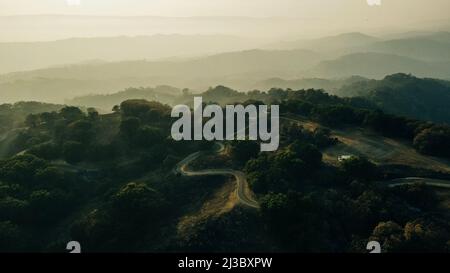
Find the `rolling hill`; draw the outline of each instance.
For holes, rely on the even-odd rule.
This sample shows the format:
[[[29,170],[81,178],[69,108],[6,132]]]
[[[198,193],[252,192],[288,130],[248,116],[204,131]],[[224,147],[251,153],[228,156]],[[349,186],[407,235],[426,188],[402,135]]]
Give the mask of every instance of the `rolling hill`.
[[[369,80],[356,82],[342,87],[337,93],[342,96],[356,96],[363,97],[374,103],[383,110],[389,113],[418,119],[450,123],[450,82],[440,80],[425,78],[418,78],[411,75],[401,74],[396,74],[385,77],[383,80]]]
[[[44,68],[59,65],[79,63],[93,60],[108,61],[117,61],[149,59],[150,60],[175,57],[179,58],[256,48],[264,39],[247,38],[225,35],[177,35],[159,35],[126,37],[128,36],[83,38],[74,38],[54,41],[36,42],[20,42],[0,43],[0,58],[2,62],[0,73],[4,73]]]
[[[166,104],[170,104],[174,101],[175,97],[181,95],[181,90],[173,87],[167,86],[158,86],[154,88],[128,88],[122,91],[116,93],[110,94],[90,95],[78,97],[71,99],[66,101],[67,104],[72,105],[85,106],[98,108],[107,111],[111,110],[113,106],[118,105],[122,102],[131,99],[144,99],[150,101],[159,101]]]
[[[308,75],[313,76],[330,78],[339,77],[349,77],[353,75],[357,75],[370,78],[380,79],[389,74],[393,74],[401,72],[406,73],[410,73],[422,77],[430,77],[446,79],[450,79],[450,62],[427,62],[414,59],[397,55],[380,53],[368,52],[366,53],[357,53],[346,55],[336,59],[322,62],[315,67],[308,71]]]
[[[387,75],[399,73],[408,73],[423,77],[450,79],[450,34],[446,32],[435,32],[387,40],[359,33],[349,33],[312,40],[298,40],[284,46],[298,49],[261,49],[241,50],[215,54],[192,58],[177,58],[153,60],[121,60],[125,58],[139,58],[139,56],[161,56],[171,54],[179,55],[188,54],[189,50],[182,47],[199,45],[198,52],[206,50],[212,51],[235,47],[241,47],[248,43],[231,36],[197,35],[162,35],[135,37],[72,39],[53,42],[41,42],[42,48],[36,59],[31,58],[27,65],[34,66],[33,61],[45,59],[49,62],[68,62],[96,57],[113,60],[109,62],[95,61],[64,65],[0,75],[0,94],[4,102],[31,100],[59,103],[71,98],[93,94],[106,94],[131,87],[167,85],[198,90],[205,90],[211,86],[224,85],[243,90],[260,89],[265,90],[275,87],[299,89],[304,88],[323,88],[330,92],[334,92],[344,85],[347,78],[357,75],[365,78],[382,79]],[[0,44],[0,55],[4,60],[7,68],[8,59],[16,57],[25,60],[34,49],[26,43],[17,43],[17,50],[8,55],[1,47],[7,44]],[[54,56],[44,58],[54,49]],[[131,48],[126,52],[121,52],[121,48]],[[167,47],[165,45],[174,43],[175,45]],[[102,52],[101,47],[109,48]],[[176,43],[183,40],[185,44]],[[219,37],[216,42],[213,37]],[[65,57],[59,58],[62,53]]]
[[[375,52],[398,55],[425,61],[433,61],[437,62],[450,60],[450,43],[448,42],[436,40],[431,38],[421,37],[415,37],[417,38],[412,38],[392,40],[378,42],[366,47],[365,50]],[[437,35],[433,36],[428,37],[437,37]]]
[[[302,50],[247,50],[213,55],[205,57],[182,61],[133,61],[91,64],[82,64],[6,74],[0,77],[0,94],[4,101],[13,101],[35,99],[43,101],[58,102],[74,97],[96,93],[108,93],[128,87],[151,86],[168,84],[173,86],[186,87],[203,90],[211,86],[221,84],[233,85],[237,82],[242,81],[253,83],[261,79],[272,77],[292,77],[298,75],[302,71],[318,63],[321,59],[320,55],[310,51]]]
[[[315,39],[309,40],[298,40],[278,43],[271,46],[275,48],[294,49],[305,49],[317,51],[337,51],[355,47],[362,47],[367,46],[380,40],[381,39],[358,32],[351,33],[347,33]]]
[[[357,76],[351,76],[351,77],[339,79],[312,78],[305,78],[288,80],[280,78],[272,78],[260,81],[254,84],[254,88],[261,90],[268,90],[272,88],[293,89],[293,90],[306,89],[324,89],[329,93],[333,94],[342,87],[355,82],[364,81],[369,80],[363,77]]]

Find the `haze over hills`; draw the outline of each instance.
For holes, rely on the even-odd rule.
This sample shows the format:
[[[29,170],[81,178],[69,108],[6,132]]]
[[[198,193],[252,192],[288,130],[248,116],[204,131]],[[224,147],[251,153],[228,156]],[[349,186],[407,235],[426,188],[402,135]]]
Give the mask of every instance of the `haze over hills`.
[[[343,34],[310,40],[299,40],[287,42],[283,42],[270,45],[271,48],[290,49],[306,49],[328,54],[329,58],[334,58],[353,53],[362,53],[373,52],[397,55],[427,61],[441,61],[450,60],[450,32],[428,32],[424,33],[420,32],[404,33],[386,37],[376,37],[356,32]]]
[[[402,0],[375,2],[360,0],[65,0],[0,0],[0,253],[50,253],[69,252],[66,242],[79,241],[84,253],[368,253],[367,242],[379,242],[382,253],[444,253],[450,250],[450,41],[449,0]],[[178,269],[215,270],[210,260],[177,260]],[[197,110],[195,97],[202,97],[203,119],[189,110]],[[271,262],[270,256],[262,262],[263,268]],[[237,106],[232,118],[229,106]],[[241,105],[249,106],[242,116]]]
[[[358,32],[353,32],[351,33],[347,33],[315,39],[309,40],[305,40],[305,39],[286,42],[282,42],[270,45],[275,48],[294,49],[302,48],[316,51],[335,51],[342,50],[355,47],[360,47],[369,45],[378,41],[381,39]]]
[[[0,42],[48,41],[66,39],[74,37],[91,37],[132,36],[146,36],[158,34],[207,35],[221,34],[226,35],[253,37],[278,37],[296,35],[305,32],[307,23],[313,21],[309,19],[274,17],[261,18],[245,16],[201,16],[179,17],[147,16],[111,16],[47,14],[39,15],[22,15],[0,16],[0,30],[2,34]],[[289,27],[293,25],[304,25],[303,31]],[[320,30],[320,26],[310,24],[309,28],[316,31]]]
[[[141,61],[134,61],[92,64],[81,64],[62,67],[56,67],[25,72],[12,73],[0,76],[0,93],[5,101],[12,101],[28,99],[38,99],[51,102],[60,102],[65,99],[77,96],[95,93],[109,93],[128,87],[150,86],[167,84],[179,87],[188,87],[202,90],[212,85],[227,84],[235,84],[245,80],[248,85],[261,79],[277,76],[282,77],[293,77],[309,67],[319,62],[320,56],[314,52],[303,50],[280,51],[248,50],[214,55],[206,57],[182,61],[161,61],[157,62]],[[75,86],[68,85],[63,89],[59,82],[74,82]],[[113,82],[117,88],[111,88]]]
[[[420,78],[406,74],[393,74],[385,77],[381,80],[374,80],[356,76],[348,78],[335,80],[315,78],[309,79],[287,80],[276,78],[261,82],[266,85],[258,90],[267,91],[273,87],[284,89],[289,88],[295,90],[322,89],[329,93],[342,97],[357,97],[363,99],[359,105],[367,105],[371,109],[379,108],[387,113],[417,119],[442,123],[450,123],[450,81],[426,78]],[[168,86],[159,86],[155,88],[130,88],[116,93],[105,95],[91,95],[79,97],[65,102],[68,104],[89,107],[95,107],[108,111],[115,105],[119,105],[121,101],[129,99],[136,99],[157,100],[170,105],[192,102],[192,93],[188,92],[181,96],[182,90]],[[200,94],[205,101],[219,102],[223,104],[242,100],[246,95],[242,92],[220,85]],[[257,99],[257,93],[255,93],[255,99]]]
[[[329,93],[334,94],[344,86],[353,83],[361,81],[365,81],[369,79],[363,77],[357,76],[352,76],[347,78],[330,79],[320,78],[305,78],[288,80],[280,78],[272,78],[260,81],[254,84],[254,88],[261,90],[268,90],[272,88],[293,89],[293,90],[306,89],[321,89],[325,90]]]
[[[423,77],[430,77],[446,79],[450,79],[450,61],[444,62],[427,62],[414,59],[397,55],[371,52],[365,53],[355,53],[343,56],[336,59],[322,62],[308,71],[306,75],[329,78],[340,77],[348,77],[353,75],[357,75],[369,78],[381,79],[386,75],[400,72],[412,74]]]
[[[70,64],[94,60],[117,61],[166,58],[171,57],[187,57],[257,48],[268,49],[305,49],[325,53],[328,59],[332,59],[348,54],[359,52],[376,52],[406,56],[429,61],[440,60],[438,56],[449,56],[450,33],[446,32],[416,31],[387,36],[378,32],[369,35],[361,32],[351,32],[333,31],[331,35],[315,39],[309,37],[326,35],[321,27],[310,19],[272,17],[268,18],[238,17],[168,17],[146,16],[104,16],[70,15],[20,15],[16,16],[0,16],[0,57],[3,61],[0,73],[44,68],[49,66]],[[301,26],[299,29],[291,26]]]
[[[274,87],[296,88],[303,87],[322,87],[332,92],[340,87],[339,82],[355,75],[367,78],[381,79],[390,74],[401,73],[410,73],[420,77],[450,79],[450,36],[449,32],[421,33],[409,34],[407,38],[385,39],[354,32],[317,39],[297,41],[289,46],[297,49],[282,49],[283,45],[278,44],[279,49],[263,49],[241,50],[217,53],[229,49],[251,47],[257,39],[218,35],[160,35],[145,37],[123,37],[72,39],[52,42],[0,44],[0,54],[6,61],[0,70],[5,70],[22,67],[43,67],[38,69],[0,75],[0,93],[5,103],[23,100],[38,100],[56,103],[62,103],[67,99],[90,94],[106,94],[132,87],[168,85],[200,91],[212,86],[221,85],[229,86],[238,90],[267,89]],[[174,58],[154,60],[142,60],[151,57],[174,56]],[[298,82],[300,78],[307,79],[321,78],[323,81]],[[44,68],[60,62],[69,64]],[[191,58],[175,58],[190,55],[198,55]],[[273,44],[260,48],[277,47]],[[284,79],[276,82],[275,78]],[[14,45],[13,50],[7,49]]]
[[[0,82],[22,79],[29,79],[38,77],[75,78],[109,78],[126,77],[159,76],[184,75],[195,76],[204,75],[205,77],[218,76],[226,77],[229,75],[245,73],[260,72],[264,75],[264,71],[274,72],[278,71],[285,74],[295,71],[299,72],[318,63],[321,59],[320,55],[314,52],[306,50],[248,50],[217,54],[209,56],[186,60],[178,61],[147,61],[141,60],[137,61],[133,60],[121,62],[112,62],[95,64],[77,64],[6,74],[1,76]]]
[[[430,33],[427,35],[426,36],[425,34],[426,38],[434,40],[440,42],[450,43],[450,32],[442,31],[438,32]]]
[[[390,40],[375,43],[367,47],[368,51],[399,55],[426,61],[450,61],[450,50],[449,52],[450,43],[448,42],[438,41],[433,39],[417,38],[410,38],[406,39]]]
[[[58,1],[0,0],[0,14],[68,11],[71,15],[32,15],[0,17],[0,206],[0,252],[60,252],[66,250],[66,242],[75,239],[82,244],[83,252],[156,253],[160,252],[221,253],[246,252],[299,253],[366,253],[367,241],[381,242],[382,252],[444,252],[449,250],[450,231],[450,33],[434,32],[411,21],[448,19],[444,8],[417,0],[384,1],[381,6],[370,6],[364,1],[349,0],[327,1],[326,5],[316,0],[175,0],[153,1],[131,0],[98,1]],[[256,126],[260,134],[255,140],[252,135],[252,113],[245,114],[245,142],[235,131],[236,141],[229,138],[229,105],[267,106],[267,119],[260,110]],[[193,122],[186,113],[175,118],[173,106],[181,104],[193,109],[197,95],[207,104],[213,104],[214,115]],[[409,31],[390,36],[380,29],[390,27]],[[185,17],[162,17],[168,9]],[[153,11],[161,16],[135,16]],[[240,17],[216,16],[226,13],[244,15]],[[122,16],[107,16],[113,9]],[[199,124],[203,141],[189,141],[198,139]],[[435,31],[449,28],[442,24]],[[274,115],[279,107],[279,118]]]
[[[108,112],[116,105],[120,105],[121,102],[131,99],[144,99],[148,101],[158,101],[167,104],[172,105],[176,97],[182,95],[181,90],[170,86],[158,86],[154,88],[128,88],[122,91],[116,93],[99,95],[89,95],[77,97],[66,101],[68,105],[86,106],[91,107]]]
[[[143,36],[129,37],[125,36],[90,38],[75,38],[55,41],[41,42],[20,42],[0,43],[0,58],[2,62],[0,73],[37,69],[52,66],[84,62],[93,60],[108,61],[118,61],[147,59],[151,60],[174,57],[179,58],[192,57],[202,55],[255,48],[264,43],[265,39],[247,38],[223,35],[155,35],[151,36]]]
[[[154,81],[150,78],[146,79],[130,78],[108,79],[87,79],[65,78],[48,78],[38,77],[36,78],[0,83],[0,93],[2,97],[2,102],[7,103],[21,101],[38,101],[59,103],[63,103],[66,99],[88,94],[100,94],[109,93],[113,91],[124,89],[133,86],[152,86]]]

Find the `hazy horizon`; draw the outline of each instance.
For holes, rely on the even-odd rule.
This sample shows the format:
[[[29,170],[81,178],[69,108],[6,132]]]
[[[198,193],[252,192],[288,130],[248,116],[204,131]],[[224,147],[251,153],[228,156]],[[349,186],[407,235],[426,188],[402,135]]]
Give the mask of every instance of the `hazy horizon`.
[[[450,7],[450,2],[445,0],[436,0],[430,1],[412,0],[382,1],[380,6],[369,6],[366,0],[325,0],[321,1],[311,0],[249,0],[245,1],[229,0],[166,0],[162,1],[120,0],[107,1],[101,0],[80,1],[76,0],[42,0],[38,1],[22,0],[0,0],[0,42],[37,41],[46,41],[77,37],[87,37],[128,35],[132,36],[162,34],[217,34],[238,35],[250,37],[295,38],[313,38],[340,33],[357,31],[375,35],[391,34],[397,32],[439,30],[448,30],[450,25],[447,14]]]
[[[388,1],[382,0],[380,6],[369,6],[366,0],[269,0],[248,0],[244,1],[236,0],[155,0],[150,2],[142,0],[40,0],[39,2],[32,0],[0,0],[0,15],[33,14],[53,14],[116,15],[146,15],[170,17],[187,16],[215,16],[290,17],[308,18],[339,19],[350,20],[345,15],[351,14],[353,18],[358,19],[362,18],[367,19],[372,15],[396,16],[397,22],[414,17],[424,19],[447,19],[447,13],[445,7],[450,8],[450,3],[445,0],[434,0],[425,2],[421,0],[404,0]],[[383,20],[393,18],[383,18]]]
[[[450,23],[446,11],[450,9],[450,1],[444,0],[423,1],[419,0],[405,0],[373,2],[370,6],[367,0],[162,0],[147,1],[126,0],[0,0],[0,92],[5,102],[32,99],[56,102],[91,93],[111,93],[129,87],[165,85],[202,90],[214,85],[226,85],[238,89],[249,90],[263,86],[273,78],[285,80],[294,87],[297,80],[304,78],[345,78],[357,75],[377,79],[399,72],[410,73],[420,77],[430,77],[450,80],[450,32]]]

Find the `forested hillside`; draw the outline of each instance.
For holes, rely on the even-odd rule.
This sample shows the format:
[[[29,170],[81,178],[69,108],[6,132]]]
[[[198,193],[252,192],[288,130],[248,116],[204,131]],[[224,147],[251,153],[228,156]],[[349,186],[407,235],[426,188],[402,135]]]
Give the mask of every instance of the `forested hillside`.
[[[25,127],[10,144],[12,155],[0,161],[0,251],[64,251],[66,242],[74,237],[82,243],[85,252],[198,251],[364,252],[367,240],[380,240],[386,252],[446,251],[450,240],[447,209],[442,205],[447,199],[425,184],[409,184],[389,188],[390,179],[422,174],[441,179],[450,179],[450,173],[435,170],[429,166],[414,167],[406,159],[402,165],[374,164],[370,157],[354,156],[337,164],[329,162],[327,150],[341,144],[342,138],[333,132],[344,129],[361,130],[399,141],[423,154],[450,158],[450,127],[385,114],[373,108],[368,102],[357,98],[341,98],[316,90],[291,90],[273,89],[268,92],[241,93],[221,86],[204,92],[205,101],[256,103],[279,103],[282,110],[280,150],[272,153],[260,153],[258,142],[230,141],[224,143],[225,149],[218,154],[212,142],[174,142],[170,136],[170,107],[155,101],[129,100],[120,103],[111,114],[102,115],[90,107],[87,112],[71,106],[28,115],[24,123]],[[241,171],[245,183],[254,194],[260,208],[249,207],[235,198],[237,180],[217,174],[195,177],[181,175],[177,170],[181,161],[199,152],[202,158],[183,168],[198,170],[212,169]],[[193,95],[186,91],[179,99],[183,101],[192,100]]]
[[[412,75],[402,74],[396,74],[385,77],[383,80],[369,80],[352,83],[344,86],[336,93],[342,96],[347,96],[351,97],[360,96],[370,101],[388,113],[441,123],[441,122],[450,123],[450,87],[450,82],[441,80],[426,78],[418,78]]]

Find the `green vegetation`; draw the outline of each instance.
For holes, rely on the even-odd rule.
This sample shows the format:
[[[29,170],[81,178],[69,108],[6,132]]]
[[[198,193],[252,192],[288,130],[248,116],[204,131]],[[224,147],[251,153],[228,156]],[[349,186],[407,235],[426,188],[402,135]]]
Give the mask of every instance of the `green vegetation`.
[[[57,112],[46,112],[29,115],[26,119],[27,128],[17,137],[13,144],[16,151],[23,151],[19,155],[0,161],[0,216],[1,238],[0,251],[64,251],[63,242],[74,236],[85,242],[87,250],[96,251],[142,250],[142,246],[133,245],[143,234],[138,232],[158,232],[165,227],[161,224],[168,215],[172,216],[170,200],[177,192],[173,190],[176,178],[167,174],[175,163],[171,158],[178,158],[198,147],[194,144],[181,146],[168,138],[168,129],[171,125],[170,108],[160,103],[137,100],[123,102],[116,114],[100,115],[91,109],[86,113],[75,107],[65,107]],[[135,179],[153,180],[153,176],[161,172],[167,175],[158,174],[155,189],[146,182],[128,182]],[[135,233],[135,241],[128,236]],[[184,198],[179,198],[178,202],[186,202]]]
[[[64,107],[62,105],[58,105],[42,103],[38,102],[19,102],[12,104],[4,104],[0,105],[0,135],[10,130],[21,126],[29,114],[34,114],[38,113],[56,111]]]
[[[277,1],[253,1],[240,6],[239,16],[211,16],[211,11],[231,15],[230,1],[218,0],[171,10],[163,1],[147,1],[117,10],[122,4],[116,3],[100,12],[100,4],[78,7],[81,1],[67,1],[69,6],[40,4],[38,13],[66,11],[75,15],[25,15],[31,6],[16,0],[1,6],[0,30],[0,252],[67,252],[66,246],[69,241],[79,241],[83,253],[109,252],[154,253],[266,252],[273,253],[302,252],[367,253],[367,242],[381,242],[382,252],[450,252],[450,36],[446,1],[431,5],[426,1],[410,1],[407,13],[405,7],[375,8],[362,3],[352,10],[347,4],[333,5],[331,12],[313,1],[287,1],[289,5],[276,4],[265,19],[253,16]],[[263,141],[174,141],[171,134],[173,107],[181,104],[193,108],[194,97],[202,96],[203,106],[250,105],[269,106],[271,116],[279,111],[279,123],[257,124],[246,122],[249,131],[255,128],[263,139],[264,131],[280,132],[280,137],[271,134],[270,140],[280,148],[272,152],[263,152]],[[209,120],[207,113],[202,117],[193,116],[194,126],[183,126],[189,135],[199,135],[199,128]],[[360,31],[377,32],[377,37],[357,32],[320,36],[338,29],[351,31],[355,23]],[[177,13],[181,16],[127,16],[131,14],[146,14],[151,5],[154,15]],[[100,16],[114,11],[118,16]],[[244,115],[253,121],[253,112]],[[223,125],[232,124],[224,116]],[[222,1],[220,7],[210,3]]]
[[[227,141],[225,150],[219,155],[210,153],[207,160],[194,167],[244,170],[249,185],[260,205],[259,210],[236,204],[234,197],[235,189],[229,178],[216,176],[184,177],[173,171],[180,161],[196,151],[212,151],[212,142],[174,142],[169,135],[173,120],[170,116],[171,108],[159,102],[140,99],[126,100],[116,105],[111,114],[101,114],[91,107],[85,111],[73,106],[31,112],[14,126],[23,128],[10,143],[8,156],[0,162],[0,251],[37,252],[64,251],[66,242],[74,239],[81,242],[85,252],[160,252],[182,251],[203,252],[213,251],[364,252],[368,240],[380,240],[385,251],[395,252],[447,251],[450,240],[448,213],[439,206],[441,201],[433,189],[423,184],[412,184],[390,188],[380,182],[393,175],[383,167],[375,164],[368,158],[354,156],[335,165],[326,164],[322,151],[338,143],[332,132],[333,128],[358,128],[405,141],[424,154],[447,157],[450,129],[446,126],[385,114],[369,101],[361,98],[340,98],[318,90],[292,90],[272,89],[267,92],[256,91],[241,93],[223,86],[208,89],[203,95],[206,101],[216,101],[222,104],[240,101],[246,104],[277,103],[282,111],[280,149],[272,153],[260,153],[259,142]],[[325,125],[332,129],[303,127],[295,119],[302,119]],[[186,90],[175,99],[188,102],[194,95]],[[398,171],[412,176],[413,170],[399,166]],[[429,170],[433,176],[446,175]]]
[[[422,79],[406,74],[396,74],[385,77],[383,80],[368,80],[351,83],[343,86],[335,93],[341,96],[349,96],[353,97],[358,96],[365,98],[387,113],[429,121],[450,123],[450,111],[448,106],[450,103],[450,82],[439,80],[426,78]]]
[[[447,125],[438,125],[430,122],[411,119],[384,113],[376,108],[369,102],[360,98],[339,98],[335,96],[331,96],[319,90],[281,91],[277,92],[277,98],[289,98],[281,103],[281,107],[288,115],[290,113],[302,116],[328,126],[337,128],[341,127],[361,127],[372,130],[382,135],[406,140],[413,144],[418,151],[425,154],[439,156],[448,157],[448,144],[450,140],[450,127]]]

